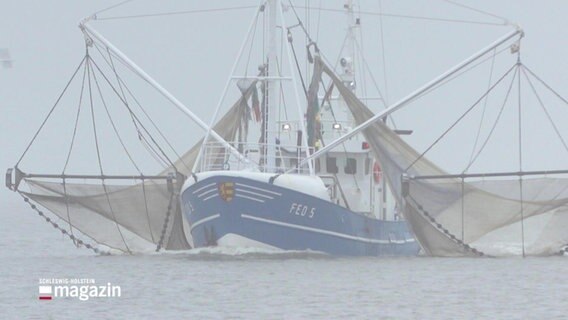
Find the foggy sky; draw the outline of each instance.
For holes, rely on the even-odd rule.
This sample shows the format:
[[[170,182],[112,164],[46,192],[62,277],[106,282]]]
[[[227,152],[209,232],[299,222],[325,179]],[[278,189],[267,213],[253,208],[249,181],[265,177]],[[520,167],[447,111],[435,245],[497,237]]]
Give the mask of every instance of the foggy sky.
[[[12,69],[0,69],[0,170],[13,166],[59,94],[85,52],[83,36],[77,26],[79,19],[118,1],[25,1],[5,1],[0,12],[0,48],[9,48],[14,64]],[[252,9],[231,12],[142,19],[95,21],[93,25],[160,82],[205,121],[209,122],[253,13]],[[510,30],[511,28],[390,19],[383,18],[389,101],[393,102]],[[522,42],[522,61],[566,97],[568,95],[568,44],[566,40],[568,1],[490,1],[463,1],[462,2],[516,22],[524,28],[526,35]],[[460,113],[451,105],[465,95],[457,89],[469,91],[471,87],[487,88],[487,76],[475,84],[459,84],[447,95],[451,102],[436,109],[414,108],[395,116],[400,127],[413,129],[418,133],[408,139],[421,150],[446,127],[428,128],[433,118],[440,118],[442,123],[448,124]],[[66,143],[56,137],[67,135],[57,131],[66,126],[72,127],[74,114],[72,108],[60,113],[38,149],[31,152],[25,168],[33,171],[50,170],[61,167],[61,154],[66,153]],[[148,106],[174,145],[181,153],[201,137],[202,131],[171,106],[165,103]],[[463,19],[494,21],[481,15],[459,9],[442,1],[396,1],[382,0],[384,12],[450,18],[458,15]],[[150,1],[136,1],[100,15],[109,16],[235,6],[235,1],[200,2],[165,1],[157,3]],[[527,149],[527,161],[535,168],[541,165],[559,170],[567,161],[566,153],[556,144],[547,147],[554,135],[538,134],[524,138],[543,142],[537,145],[552,152],[540,158],[538,149]],[[366,54],[383,88],[381,56],[378,52],[378,19],[362,16]],[[324,49],[336,50],[342,35],[326,34],[326,28],[343,24],[343,16],[334,13],[322,12],[318,41]],[[7,203],[20,203],[16,195],[3,188],[0,192],[0,217],[12,213],[5,209]],[[545,119],[529,113],[526,126],[538,133],[541,127],[549,127]],[[458,158],[462,161],[455,169],[464,164],[460,157],[447,152],[433,158],[451,167],[452,161]],[[343,2],[310,0],[311,5],[340,9]],[[557,110],[555,114],[561,131],[566,137],[566,113]],[[448,149],[469,155],[471,148],[455,150],[463,142],[459,134]],[[516,152],[515,146],[510,149],[495,146],[496,157],[503,158]],[[361,1],[361,11],[377,11],[377,1]],[[479,169],[492,169],[489,156]],[[310,15],[312,30],[315,30],[316,12]],[[514,132],[515,123],[512,115],[507,126]],[[75,154],[74,161],[80,164],[84,159]],[[473,120],[465,133],[476,127]],[[258,1],[241,1],[244,6]],[[336,57],[337,52],[329,52],[328,57]]]

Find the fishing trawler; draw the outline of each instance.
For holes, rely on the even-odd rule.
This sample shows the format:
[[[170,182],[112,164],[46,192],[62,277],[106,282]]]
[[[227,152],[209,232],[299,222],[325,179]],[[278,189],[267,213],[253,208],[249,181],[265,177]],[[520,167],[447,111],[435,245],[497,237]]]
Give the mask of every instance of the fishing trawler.
[[[341,94],[332,98],[332,87],[320,94],[320,77],[314,77],[305,92],[308,104],[306,116],[300,113],[295,121],[283,121],[277,111],[282,108],[279,89],[285,78],[276,62],[285,60],[276,55],[282,50],[291,50],[292,36],[283,19],[282,4],[278,1],[268,1],[264,13],[269,16],[269,51],[260,76],[246,79],[251,83],[248,88],[240,88],[243,92],[258,90],[257,85],[261,87],[262,103],[261,107],[262,121],[259,143],[240,141],[230,143],[246,155],[245,159],[235,158],[217,143],[204,144],[194,176],[187,180],[181,192],[182,209],[190,225],[193,242],[196,247],[209,246],[254,247],[289,250],[312,250],[338,255],[417,255],[419,247],[406,223],[391,210],[387,219],[386,207],[374,204],[376,199],[383,199],[382,194],[388,192],[380,182],[380,167],[363,136],[357,136],[331,151],[324,159],[310,160],[305,164],[300,164],[326,143],[345,134],[355,125]],[[354,55],[348,50],[342,50],[340,83],[333,84],[355,90]],[[344,6],[349,23],[345,47],[352,48],[358,21],[354,16],[353,1],[347,1]],[[322,68],[323,64],[316,44],[312,43],[315,68]],[[287,43],[276,44],[280,26],[288,31]],[[297,100],[300,106],[306,101]],[[381,217],[380,209],[384,209]]]
[[[406,256],[422,253],[435,256],[484,256],[477,241],[487,235],[516,224],[521,226],[522,254],[556,254],[566,252],[568,240],[565,230],[568,199],[568,180],[549,176],[567,174],[566,170],[523,171],[468,173],[469,166],[458,174],[449,174],[428,160],[423,152],[418,152],[385,123],[390,115],[454,77],[500,47],[508,47],[517,60],[444,134],[452,129],[508,76],[519,82],[521,71],[531,76],[559,97],[551,88],[521,63],[518,44],[524,32],[518,26],[489,45],[405,97],[377,112],[367,107],[368,98],[357,93],[357,59],[352,50],[342,51],[338,69],[332,68],[303,25],[292,4],[288,6],[277,0],[267,0],[258,6],[240,50],[241,57],[257,26],[263,25],[268,42],[262,42],[259,68],[253,72],[249,61],[243,76],[235,74],[238,57],[210,125],[204,122],[89,24],[96,16],[87,17],[79,24],[85,38],[86,53],[51,111],[55,109],[82,67],[83,71],[74,133],[78,127],[81,104],[89,104],[99,174],[68,174],[68,163],[74,150],[75,133],[72,137],[62,173],[29,173],[20,168],[21,162],[49,119],[50,113],[14,167],[6,172],[6,186],[17,193],[45,220],[76,244],[100,253],[106,250],[130,253],[155,249],[177,250],[215,246],[266,248],[280,250],[308,250],[337,255]],[[155,124],[129,89],[118,65],[143,80],[206,132],[205,137],[184,154],[172,160],[164,150],[170,143],[160,143],[146,127]],[[165,164],[162,172],[156,175],[145,175],[132,159],[107,109],[110,99],[102,99],[104,84],[118,107],[124,107],[134,125],[140,142],[151,154]],[[101,158],[95,112],[97,95],[101,96],[98,105],[106,110],[110,127],[139,173],[128,175],[109,175]],[[312,76],[305,82],[294,46],[294,34],[298,29],[307,40],[306,57]],[[549,221],[531,246],[525,246],[524,226],[528,218],[548,216]],[[349,24],[345,42],[350,49],[360,22],[354,14],[352,1],[346,1],[343,7]],[[231,84],[236,82],[239,97],[221,119],[217,118]],[[291,25],[286,24],[284,11],[294,15],[298,23]],[[93,57],[98,52],[103,63],[99,65]],[[256,23],[260,18],[268,24]]]

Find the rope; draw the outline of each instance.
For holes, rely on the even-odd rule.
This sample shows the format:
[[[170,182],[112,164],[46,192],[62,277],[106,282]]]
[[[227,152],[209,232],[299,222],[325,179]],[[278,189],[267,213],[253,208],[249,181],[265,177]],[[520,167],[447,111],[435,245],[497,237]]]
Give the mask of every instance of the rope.
[[[96,127],[96,123],[94,110],[94,106],[92,94],[91,75],[91,69],[89,61],[88,59],[87,61],[88,86],[90,106],[91,116],[91,120],[93,129],[94,139],[99,167],[101,175],[102,176],[104,176],[101,159],[97,133]],[[87,60],[89,57],[87,54]]]
[[[197,10],[177,11],[159,13],[149,14],[130,15],[99,18],[97,16],[96,20],[111,20],[124,19],[143,18],[154,17],[167,16],[189,14],[200,13],[215,12],[232,11],[246,9],[258,8],[258,6],[245,6],[235,7],[219,8],[201,9]]]
[[[122,89],[124,85],[127,93],[129,94],[160,136],[181,162],[184,167],[189,171],[191,170],[166,137],[149,115],[126,84],[118,74],[115,68],[110,51],[106,48],[109,55],[109,60],[107,60],[96,43],[95,42],[95,47],[104,60],[111,68],[115,74],[120,89],[122,94],[121,99],[128,109],[134,126],[138,134],[139,139],[144,147],[157,162],[164,167],[168,167],[172,161],[165,160],[160,158],[159,152],[153,149],[151,145],[143,135],[138,126],[137,121],[139,122],[132,110],[128,107],[129,105],[126,99],[126,95]],[[120,63],[125,64],[119,59]],[[119,93],[115,90],[116,94]]]
[[[539,103],[539,104],[545,113],[555,132],[562,143],[566,151],[568,152],[568,146],[566,142],[563,138],[558,128],[544,104],[541,98],[538,94],[532,82],[526,73],[525,69],[523,64],[521,69],[525,77],[531,88],[533,93],[537,99]]]
[[[64,167],[62,171],[62,175],[64,175],[69,163],[73,148],[79,121],[84,90],[87,70],[86,63],[83,70],[83,74],[81,87],[80,94],[74,126],[72,137],[70,144],[69,150],[67,155]],[[70,215],[71,215],[69,207],[67,192],[66,184],[66,180],[64,177],[63,182],[63,188],[65,200],[66,211],[68,220],[69,228],[71,235],[74,235],[73,230],[72,223]],[[75,245],[78,244],[74,241]]]
[[[462,176],[461,187],[461,230],[461,240],[464,241],[465,239],[465,180]]]
[[[385,51],[384,36],[384,32],[383,21],[382,16],[379,17],[380,35],[381,48],[382,56],[383,78],[385,89],[385,93],[383,97],[383,101],[385,105],[388,105],[388,91],[387,72],[387,68]],[[382,12],[382,0],[379,0],[378,3],[379,7],[379,11]]]
[[[91,59],[90,61],[94,65],[110,87],[112,88],[115,93],[120,99],[125,107],[129,110],[135,118],[139,125],[143,128],[145,133],[148,134],[148,135],[152,142],[162,155],[173,168],[175,168],[175,166],[163,150],[159,145],[154,139],[152,135],[150,134],[146,128],[141,122],[137,116],[133,113],[129,105],[122,98],[116,89],[112,84],[108,78],[106,76],[101,70],[94,60]]]
[[[96,43],[95,42],[95,47],[99,53],[103,58],[104,61],[110,66],[114,73],[117,80],[117,83],[119,87],[120,91],[125,102],[128,102],[122,86],[117,72],[113,62],[111,53],[109,49],[107,47],[107,52],[109,57],[109,61],[107,61],[105,57]],[[130,117],[133,124],[139,135],[140,133],[134,118],[130,112]]]
[[[487,109],[488,100],[489,96],[488,95],[484,101],[484,104],[479,125],[476,136],[475,140],[474,145],[471,152],[469,161],[471,163],[479,140],[483,122],[485,118],[486,109]],[[490,72],[488,84],[488,89],[491,85],[493,75],[495,60],[496,53],[496,49],[494,49],[493,52],[493,57],[490,69]]]
[[[363,63],[366,68],[375,87],[381,97],[385,97],[379,87],[377,82],[371,71],[370,72],[371,68],[369,66],[367,61],[363,55],[361,54],[362,59]],[[360,47],[356,39],[355,39],[354,43],[358,51],[363,52],[363,50],[362,46]],[[383,106],[386,107],[387,105],[385,100],[383,98]]]
[[[330,97],[334,86],[333,82],[332,81],[327,90],[325,90],[324,97],[320,105],[320,110],[322,110],[324,102],[325,102],[326,98],[328,102],[330,107],[330,111],[332,116],[334,120],[334,122],[338,122],[334,112]],[[360,186],[358,181],[355,176],[356,175],[351,174],[352,178],[355,185],[358,190],[360,189]],[[344,142],[343,144],[342,142],[341,146],[345,155],[347,154],[347,150]],[[325,88],[325,85],[320,75],[320,82],[323,88]],[[344,198],[344,201],[346,204],[348,208],[349,208],[347,203]],[[323,143],[323,138],[322,141]]]
[[[310,12],[309,10],[305,10],[305,20],[307,27],[307,31],[310,32],[311,22]],[[310,69],[309,63],[307,64],[305,64],[305,71],[306,79],[310,79]],[[305,2],[304,2],[306,6],[310,6],[310,0],[305,0]],[[307,48],[309,44],[308,41],[310,40],[306,39],[305,40],[305,45]]]
[[[159,241],[156,248],[155,252],[159,252],[163,246],[163,243],[165,239],[165,235],[169,224],[170,214],[171,216],[172,203],[174,198],[174,194],[177,192],[172,191],[170,195],[167,211]]]
[[[104,255],[110,255],[110,252],[101,250],[96,247],[96,246],[89,243],[79,238],[72,233],[68,231],[62,227],[54,221],[50,217],[46,216],[44,212],[38,209],[38,208],[35,204],[31,203],[29,198],[25,196],[22,192],[18,191],[18,193],[23,199],[33,210],[37,212],[40,217],[44,218],[46,222],[50,224],[56,229],[60,231],[63,235],[68,237],[71,240],[78,246],[83,245],[88,249],[92,250],[94,253]]]
[[[155,242],[154,236],[152,231],[149,213],[147,197],[146,190],[145,182],[143,178],[142,181],[142,189],[144,201],[146,215],[147,217],[148,226],[149,230],[152,240],[152,242]]]
[[[69,205],[68,200],[68,198],[66,186],[66,180],[67,179],[63,178],[63,187],[65,202],[67,218],[68,218],[68,222],[71,235],[73,235],[72,221],[71,221]],[[77,242],[76,244],[74,240],[75,245],[77,245]]]
[[[481,146],[477,153],[463,171],[462,173],[464,173],[468,171],[471,166],[477,159],[485,148],[487,144],[494,132],[499,122],[504,110],[513,87],[514,81],[515,80],[517,71],[515,71],[515,73],[512,79],[510,84],[506,95],[499,112],[488,135]]]
[[[311,42],[315,43],[311,38],[303,23],[299,17],[299,15],[298,15],[294,5],[292,4],[291,0],[289,0],[289,4],[292,9],[295,16],[298,22],[298,24],[304,32],[310,44]],[[301,8],[300,6],[299,8]]]
[[[28,151],[31,146],[34,142],[46,123],[50,117],[60,101],[81,67],[85,61],[87,57],[83,57],[83,58],[75,70],[72,76],[57,99],[55,103],[42,123],[36,132],[17,162],[15,166],[16,167],[18,166]]]
[[[399,18],[413,20],[418,20],[438,22],[458,23],[471,24],[481,25],[500,26],[505,26],[509,24],[505,23],[500,23],[488,22],[469,20],[458,19],[438,18],[422,16],[405,15],[384,13],[378,12],[360,11],[359,14],[364,15],[383,16],[381,17]],[[331,12],[337,12],[344,13],[344,10],[328,8],[318,8],[303,6],[296,6],[297,8],[311,10],[319,10]]]
[[[488,256],[481,251],[474,248],[467,244],[462,240],[458,238],[441,224],[420,205],[412,196],[408,195],[408,198],[414,203],[414,207],[419,213],[423,215],[426,220],[439,231],[446,235],[449,239],[458,245],[462,247],[467,251],[471,251],[473,253],[478,256]]]
[[[442,0],[444,1],[459,7],[465,8],[475,12],[480,13],[484,15],[502,20],[502,23],[506,25],[510,24],[510,22],[506,18],[493,14],[489,12],[478,9],[462,4],[456,2],[451,0]]]
[[[106,114],[113,129],[113,130],[117,137],[124,151],[131,162],[132,164],[138,172],[142,175],[142,172],[136,163],[126,147],[111,116],[108,108],[103,96],[100,86],[96,77],[96,74],[93,72],[92,76],[95,82],[96,87],[100,98],[106,112]]]
[[[519,168],[519,172],[523,172],[522,145],[522,110],[521,87],[521,77],[519,71],[518,80],[518,140],[518,144]],[[519,186],[520,200],[521,226],[522,248],[522,256],[525,257],[525,241],[524,218],[523,179],[522,175],[519,175]],[[519,51],[517,66],[521,67],[520,57],[520,53]]]
[[[331,82],[324,94],[324,99],[322,99],[322,101],[320,105],[320,109],[321,111],[326,100],[328,101],[330,107],[330,111],[332,116],[334,120],[334,122],[337,122],[337,120],[332,106],[330,96],[331,98],[331,90],[332,92],[334,86],[333,82]],[[320,76],[320,83],[323,88],[325,88],[326,87],[323,81]]]
[[[123,5],[129,2],[134,1],[132,0],[125,0],[121,2],[98,11],[93,14],[92,16],[95,16],[101,13],[115,8]]]
[[[568,100],[567,100],[563,97],[562,96],[539,77],[534,73],[527,67],[523,65],[523,69],[524,69],[527,71],[536,79],[542,84],[558,98],[566,104],[568,105]]]
[[[92,93],[90,57],[87,52],[87,68],[88,80],[89,96],[91,113],[93,130],[96,149],[98,162],[101,176],[105,176],[104,175],[98,139],[96,127],[96,123],[94,110]],[[108,205],[117,229],[124,244],[128,252],[131,253],[117,221],[108,193],[104,179],[101,180],[101,184],[104,190],[105,196],[107,200]]]
[[[446,84],[463,75],[476,68],[492,58],[492,56],[490,56],[480,61],[479,62],[474,64],[469,67],[458,73],[457,73],[439,84],[428,90],[413,100],[414,102],[434,91],[442,87]],[[496,55],[498,55],[510,49],[506,47],[497,52]]]
[[[358,27],[358,31],[359,29],[360,45],[355,35],[353,38],[353,44],[358,50],[359,56],[364,65],[366,64],[364,54],[365,51],[364,46],[363,28]],[[362,71],[360,75],[361,83],[362,84],[361,89],[363,97],[367,97],[367,80],[365,76],[365,71],[367,71],[372,78],[373,76],[369,68],[366,70],[361,66]],[[356,71],[359,69],[358,60],[355,61],[354,71]],[[358,15],[361,16],[361,6],[359,3],[358,8]],[[376,87],[382,97],[380,91],[376,85]],[[356,18],[356,22],[359,18]]]
[[[249,48],[245,69],[245,77],[247,77],[248,69],[251,58],[253,46],[256,34],[259,17],[258,13],[255,18],[255,20],[253,28],[253,33],[251,38],[251,42]]]
[[[319,1],[318,9],[319,7],[318,14],[316,29],[316,41],[320,40],[319,39],[320,22],[321,20],[321,4],[322,0]]]
[[[82,102],[83,95],[84,91],[86,75],[86,66],[83,70],[82,86],[81,87],[79,101],[76,116],[72,137],[69,149],[64,167],[61,174],[65,174],[70,158],[74,144],[75,139],[79,121]]]
[[[105,109],[106,113],[114,131],[124,151],[128,157],[135,168],[140,174],[142,176],[143,174],[126,147],[121,137],[111,116],[106,103],[102,94],[102,92],[95,73],[93,71],[93,78],[95,82],[97,88],[103,105]],[[147,220],[148,225],[151,237],[153,242],[155,242],[154,238],[150,224],[150,219],[149,214],[147,197],[145,189],[145,183],[142,179],[142,188],[144,201]],[[109,201],[109,208],[110,206],[110,199]]]
[[[308,97],[308,92],[304,79],[302,75],[301,70],[294,46],[293,41],[292,35],[289,27],[287,33],[288,38],[287,38],[291,48],[297,70],[300,77],[301,82],[306,98]]]
[[[417,162],[424,157],[424,155],[428,152],[460,122],[481,102],[483,98],[489,94],[512,70],[516,69],[517,65],[516,64],[509,68],[508,70],[497,82],[478,99],[472,106],[468,108],[466,112],[461,115],[447,130],[443,132],[441,136],[440,136],[421,154],[404,170],[405,172],[409,170]]]

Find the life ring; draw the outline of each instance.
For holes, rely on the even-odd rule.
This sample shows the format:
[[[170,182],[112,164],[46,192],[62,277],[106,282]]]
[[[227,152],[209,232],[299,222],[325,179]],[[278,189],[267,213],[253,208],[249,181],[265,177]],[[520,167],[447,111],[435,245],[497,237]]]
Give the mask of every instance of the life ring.
[[[374,182],[378,184],[381,180],[382,170],[378,162],[376,161],[375,160],[373,167],[373,174]]]

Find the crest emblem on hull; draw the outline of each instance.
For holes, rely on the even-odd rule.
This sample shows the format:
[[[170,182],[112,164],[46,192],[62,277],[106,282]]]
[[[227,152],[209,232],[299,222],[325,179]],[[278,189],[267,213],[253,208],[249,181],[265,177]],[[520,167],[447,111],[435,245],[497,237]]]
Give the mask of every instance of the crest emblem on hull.
[[[234,182],[227,182],[223,183],[220,183],[218,186],[219,194],[222,199],[227,202],[231,201],[234,197],[235,193]]]

